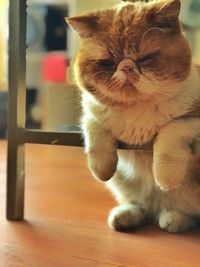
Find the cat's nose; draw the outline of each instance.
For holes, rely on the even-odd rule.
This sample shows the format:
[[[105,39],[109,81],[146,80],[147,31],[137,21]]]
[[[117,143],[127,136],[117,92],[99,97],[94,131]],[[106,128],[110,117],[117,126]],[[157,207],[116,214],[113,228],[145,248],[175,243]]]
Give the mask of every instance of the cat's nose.
[[[128,74],[129,73],[133,71],[133,67],[126,65],[124,66],[123,66],[120,70]]]
[[[122,71],[127,74],[128,74],[133,71],[134,71],[135,67],[134,62],[130,59],[128,58],[123,60],[118,64],[118,68],[116,68],[120,71]]]

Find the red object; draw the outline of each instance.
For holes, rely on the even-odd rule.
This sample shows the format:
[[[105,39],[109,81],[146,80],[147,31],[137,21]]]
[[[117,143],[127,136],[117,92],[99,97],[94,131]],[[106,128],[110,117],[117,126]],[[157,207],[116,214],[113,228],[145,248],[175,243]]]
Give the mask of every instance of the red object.
[[[67,71],[66,70],[68,62],[65,56],[61,54],[55,53],[50,53],[46,55],[43,61],[42,72],[43,80],[47,82],[58,83],[65,83],[66,81],[66,75]]]

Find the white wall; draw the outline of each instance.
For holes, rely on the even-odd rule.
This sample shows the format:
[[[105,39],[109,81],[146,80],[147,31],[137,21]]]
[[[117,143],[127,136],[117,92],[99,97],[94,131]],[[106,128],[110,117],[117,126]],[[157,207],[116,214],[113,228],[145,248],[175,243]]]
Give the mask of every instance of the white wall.
[[[117,3],[121,1],[119,0],[76,0],[77,9],[77,13],[80,12],[78,13],[85,11],[101,9],[107,8],[111,6],[116,4]]]

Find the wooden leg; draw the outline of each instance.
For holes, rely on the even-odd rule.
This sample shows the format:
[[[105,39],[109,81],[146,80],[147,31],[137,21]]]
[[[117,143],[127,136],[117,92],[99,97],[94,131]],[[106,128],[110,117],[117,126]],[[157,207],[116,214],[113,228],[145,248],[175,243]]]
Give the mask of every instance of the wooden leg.
[[[7,173],[7,219],[12,220],[22,220],[24,217],[24,183],[25,173],[24,168],[25,170],[24,163],[25,156],[24,153],[24,145],[17,145],[16,142],[9,142],[8,145],[8,152]]]
[[[24,128],[25,126],[26,88],[25,84],[26,70],[26,0],[10,0],[9,23],[9,101],[8,114],[9,112],[8,121],[8,138],[7,173],[7,219],[12,220],[22,220],[24,216],[24,179],[25,175],[24,168],[25,170],[24,162],[25,158],[24,151],[24,144],[20,142],[20,139],[18,133],[20,128]]]

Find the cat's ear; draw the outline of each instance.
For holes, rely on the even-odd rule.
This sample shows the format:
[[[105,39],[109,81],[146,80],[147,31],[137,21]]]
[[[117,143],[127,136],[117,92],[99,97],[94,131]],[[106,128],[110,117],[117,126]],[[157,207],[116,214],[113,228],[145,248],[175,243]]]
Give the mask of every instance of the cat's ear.
[[[86,38],[90,37],[97,31],[98,25],[99,16],[94,14],[90,14],[86,15],[73,17],[69,17],[65,18],[67,23],[78,33],[81,38]]]
[[[156,7],[155,20],[159,22],[163,22],[167,20],[168,21],[172,21],[177,20],[180,13],[181,4],[180,0],[158,0],[156,4]]]

